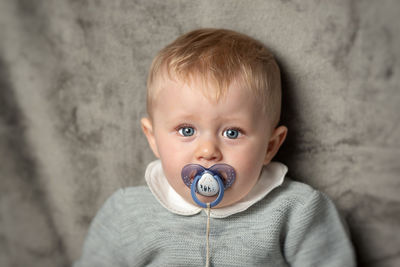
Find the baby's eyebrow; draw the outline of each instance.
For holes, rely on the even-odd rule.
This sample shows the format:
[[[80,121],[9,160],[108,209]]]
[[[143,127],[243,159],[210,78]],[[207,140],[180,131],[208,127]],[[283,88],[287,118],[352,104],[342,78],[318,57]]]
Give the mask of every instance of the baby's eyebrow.
[[[171,116],[168,118],[164,120],[168,123],[186,122],[193,122],[199,119],[199,116],[192,114],[178,114],[176,115]]]

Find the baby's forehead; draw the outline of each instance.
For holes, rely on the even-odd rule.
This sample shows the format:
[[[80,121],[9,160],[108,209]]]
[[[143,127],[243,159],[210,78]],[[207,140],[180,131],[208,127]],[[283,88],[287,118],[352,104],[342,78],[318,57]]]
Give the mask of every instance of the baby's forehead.
[[[193,74],[185,76],[165,71],[164,71],[158,75],[156,79],[153,97],[157,99],[157,96],[161,90],[167,90],[170,88],[178,88],[181,90],[195,90],[199,91],[207,98],[212,101],[218,102],[224,99],[230,90],[241,91],[248,97],[259,99],[253,90],[248,86],[244,80],[239,77],[237,77],[228,82],[224,82],[213,79],[207,76],[208,75]]]

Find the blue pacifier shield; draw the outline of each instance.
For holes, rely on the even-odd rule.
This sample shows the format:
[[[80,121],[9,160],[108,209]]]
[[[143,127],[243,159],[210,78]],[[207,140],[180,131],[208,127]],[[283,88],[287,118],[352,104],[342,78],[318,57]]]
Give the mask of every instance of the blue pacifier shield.
[[[191,194],[194,201],[201,207],[206,208],[207,204],[200,201],[197,197],[196,193],[205,196],[214,196],[218,194],[217,198],[212,202],[210,203],[210,207],[213,207],[217,205],[221,202],[224,195],[224,191],[232,185],[235,179],[236,175],[234,169],[230,165],[226,164],[218,164],[214,165],[208,169],[198,164],[187,164],[182,170],[181,175],[184,182],[191,190]]]

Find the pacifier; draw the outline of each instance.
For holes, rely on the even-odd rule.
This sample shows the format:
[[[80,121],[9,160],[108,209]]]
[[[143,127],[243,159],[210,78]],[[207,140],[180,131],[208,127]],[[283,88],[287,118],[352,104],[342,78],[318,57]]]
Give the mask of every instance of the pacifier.
[[[217,198],[213,202],[209,203],[211,208],[217,205],[221,202],[224,195],[224,191],[232,185],[235,180],[236,174],[234,168],[227,164],[216,164],[209,168],[206,168],[198,164],[189,164],[184,166],[181,173],[182,178],[184,182],[191,190],[191,195],[194,201],[201,207],[206,208],[208,203],[204,203],[200,201],[197,197],[196,193],[205,196],[214,196],[218,194]]]

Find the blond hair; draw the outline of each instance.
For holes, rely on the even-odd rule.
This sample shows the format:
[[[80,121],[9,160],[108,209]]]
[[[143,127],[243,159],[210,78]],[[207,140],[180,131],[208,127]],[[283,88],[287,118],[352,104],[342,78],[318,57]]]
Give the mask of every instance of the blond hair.
[[[240,33],[224,29],[198,29],[185,34],[180,37],[160,51],[154,59],[150,68],[147,84],[147,111],[150,117],[152,116],[152,109],[156,91],[159,86],[156,81],[163,75],[189,83],[195,78],[201,78],[203,82],[214,85],[213,96],[205,94],[217,100],[225,95],[231,83],[238,80],[245,88],[252,92],[261,105],[262,110],[268,114],[275,127],[279,121],[281,105],[281,92],[280,69],[273,56],[264,45],[250,37]]]

